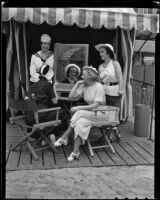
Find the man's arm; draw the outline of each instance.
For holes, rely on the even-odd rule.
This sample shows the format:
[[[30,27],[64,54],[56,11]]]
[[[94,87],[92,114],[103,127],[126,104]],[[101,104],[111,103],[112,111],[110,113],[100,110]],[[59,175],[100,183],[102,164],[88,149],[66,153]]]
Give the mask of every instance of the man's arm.
[[[32,78],[34,81],[35,82],[37,82],[39,80],[39,76],[40,74],[36,72],[35,60],[35,56],[33,54],[32,56],[30,66],[30,74]]]

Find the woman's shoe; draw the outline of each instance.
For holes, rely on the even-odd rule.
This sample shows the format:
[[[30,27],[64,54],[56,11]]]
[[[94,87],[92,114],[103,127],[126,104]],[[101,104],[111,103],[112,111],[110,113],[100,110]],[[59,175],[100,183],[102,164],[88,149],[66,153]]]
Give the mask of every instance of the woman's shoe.
[[[68,158],[67,159],[68,162],[71,162],[76,159],[80,159],[79,158],[80,153],[75,154],[75,153],[72,152]]]
[[[57,147],[58,147],[62,145],[63,144],[66,146],[68,143],[68,138],[65,140],[61,138],[60,138],[53,144]]]

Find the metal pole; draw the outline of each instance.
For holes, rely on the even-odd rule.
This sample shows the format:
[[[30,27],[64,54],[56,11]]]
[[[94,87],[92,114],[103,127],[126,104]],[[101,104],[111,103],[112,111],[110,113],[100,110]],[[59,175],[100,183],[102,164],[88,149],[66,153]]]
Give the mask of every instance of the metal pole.
[[[152,131],[153,117],[153,111],[154,101],[155,91],[155,87],[153,87],[153,94],[152,103],[152,107],[151,118],[150,131],[149,138],[147,139],[152,140],[151,137]]]

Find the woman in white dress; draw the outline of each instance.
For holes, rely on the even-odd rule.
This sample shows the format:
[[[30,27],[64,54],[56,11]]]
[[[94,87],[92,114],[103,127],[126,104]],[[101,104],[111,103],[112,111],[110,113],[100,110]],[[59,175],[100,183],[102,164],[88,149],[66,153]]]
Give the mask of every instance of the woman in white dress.
[[[100,44],[95,46],[95,48],[99,51],[101,59],[104,61],[99,67],[98,69],[99,75],[99,80],[103,85],[105,92],[105,94],[113,96],[117,96],[123,94],[123,80],[122,71],[119,63],[115,59],[115,55],[114,50],[112,45],[108,44]]]
[[[45,64],[50,66],[53,70],[54,59],[53,52],[49,50],[51,42],[51,37],[49,35],[45,34],[44,33],[41,37],[41,50],[32,55],[31,59],[30,68],[30,74],[31,78],[30,79],[30,83],[32,84],[38,81],[39,81],[40,72],[40,68]],[[49,81],[52,83],[52,80]]]
[[[103,85],[104,91],[105,89],[106,100],[106,104],[108,105],[115,106],[120,108],[121,106],[121,96],[124,94],[123,89],[123,80],[122,71],[120,65],[118,61],[116,61],[116,57],[114,51],[113,46],[109,44],[99,44],[95,46],[96,50],[98,50],[100,54],[100,56],[103,61],[103,63],[99,66],[98,70],[99,74],[99,80]],[[110,134],[109,140],[113,141],[120,138],[120,134],[117,128],[114,128],[115,131],[114,131],[116,138],[115,138],[113,134]]]
[[[105,103],[105,93],[103,87],[101,83],[97,82],[98,78],[98,71],[94,68],[90,66],[84,66],[82,70],[82,78],[83,80],[77,82],[71,91],[69,97],[73,99],[73,98],[78,100],[79,99],[83,97],[85,101],[88,105],[78,106],[72,107],[70,111],[74,114],[73,115],[70,121],[70,124],[68,128],[61,138],[60,138],[55,142],[55,146],[59,146],[63,144],[66,145],[68,141],[68,137],[74,128],[74,146],[73,151],[67,159],[68,161],[72,161],[75,159],[79,158],[79,148],[82,139],[86,140],[88,137],[91,127],[91,123],[96,120],[114,120],[115,118],[115,114],[114,110],[113,113],[109,115],[107,111],[105,112],[97,112],[97,118],[95,115],[94,111],[91,110],[95,108],[96,108],[100,105]]]

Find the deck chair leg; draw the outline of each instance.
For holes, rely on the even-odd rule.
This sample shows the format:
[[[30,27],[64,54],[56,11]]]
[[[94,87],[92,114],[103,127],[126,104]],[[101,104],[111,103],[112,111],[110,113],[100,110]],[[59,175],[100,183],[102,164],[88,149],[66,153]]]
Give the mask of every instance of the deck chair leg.
[[[31,154],[32,154],[34,159],[37,160],[38,160],[38,157],[31,144],[29,144],[31,143],[27,141],[26,143],[28,147],[31,152]]]
[[[89,140],[89,137],[87,140],[87,143],[90,155],[93,157],[94,155],[93,150],[91,144]]]
[[[113,153],[116,153],[112,145],[106,135],[105,134],[106,141],[107,139],[108,144],[111,149]]]
[[[32,135],[34,131],[33,131],[30,133],[25,136],[24,135],[24,139],[23,137],[14,147],[13,146],[11,150],[13,151],[19,146],[26,140],[28,140],[26,139]]]

